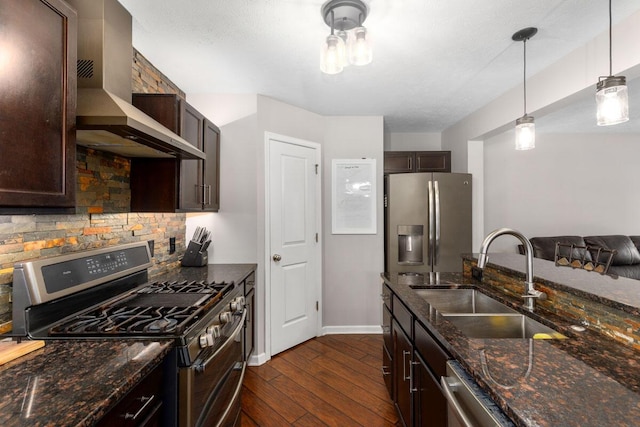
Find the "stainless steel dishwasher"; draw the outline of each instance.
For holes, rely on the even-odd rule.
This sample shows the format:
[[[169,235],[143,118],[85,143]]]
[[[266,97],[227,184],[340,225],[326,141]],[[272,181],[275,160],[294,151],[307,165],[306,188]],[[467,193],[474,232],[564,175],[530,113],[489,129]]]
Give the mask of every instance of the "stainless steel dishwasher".
[[[441,377],[441,384],[448,403],[448,427],[491,427],[496,426],[505,427],[514,425],[489,397],[455,360],[447,361],[446,376]]]

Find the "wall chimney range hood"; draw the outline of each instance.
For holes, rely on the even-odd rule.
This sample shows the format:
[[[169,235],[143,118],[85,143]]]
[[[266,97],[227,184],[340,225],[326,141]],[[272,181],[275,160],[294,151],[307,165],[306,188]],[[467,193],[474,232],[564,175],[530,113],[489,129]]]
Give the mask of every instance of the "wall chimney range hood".
[[[204,153],[132,105],[132,18],[126,9],[116,0],[67,0],[78,12],[78,83],[76,123],[77,131],[77,144],[98,150],[110,152],[127,157],[150,157],[196,159],[205,159]]]

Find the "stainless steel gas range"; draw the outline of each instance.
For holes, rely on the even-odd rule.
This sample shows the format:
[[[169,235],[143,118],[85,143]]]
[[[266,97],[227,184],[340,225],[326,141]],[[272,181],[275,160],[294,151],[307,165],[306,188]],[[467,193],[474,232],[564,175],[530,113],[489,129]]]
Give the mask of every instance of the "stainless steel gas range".
[[[245,368],[242,351],[242,332],[246,315],[242,289],[233,283],[179,282],[149,282],[147,269],[152,265],[150,252],[145,241],[15,264],[13,290],[13,333],[36,339],[126,339],[149,340],[172,339],[175,347],[164,362],[165,388],[162,419],[165,426],[233,426],[238,422],[240,410],[240,391]]]

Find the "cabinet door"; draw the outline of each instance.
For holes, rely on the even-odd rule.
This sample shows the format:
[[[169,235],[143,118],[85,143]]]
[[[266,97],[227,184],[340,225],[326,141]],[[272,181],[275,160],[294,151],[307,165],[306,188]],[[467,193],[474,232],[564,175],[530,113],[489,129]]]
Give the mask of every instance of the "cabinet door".
[[[414,367],[413,376],[414,374],[414,426],[427,427],[447,427],[447,402],[441,390],[438,379],[434,377],[427,365],[418,354],[415,354]]]
[[[244,334],[243,352],[244,356],[244,360],[247,361],[250,355],[253,350],[254,344],[254,326],[255,304],[255,292],[252,288],[245,297],[247,314],[246,318]]]
[[[415,172],[451,172],[451,151],[421,151],[415,153]]]
[[[415,171],[415,152],[405,151],[388,151],[384,153],[384,173],[406,173]]]
[[[204,190],[202,176],[203,160],[188,159],[180,161],[180,210],[194,210],[201,211],[204,200]],[[181,125],[179,135],[199,149],[204,151],[203,145],[204,127],[205,117],[186,102],[182,100],[181,105]]]
[[[219,199],[219,178],[220,156],[220,129],[208,120],[204,119],[204,133],[203,140],[204,146],[203,150],[207,157],[203,167],[203,174],[204,178],[203,183],[204,196],[203,203],[203,210],[208,211],[217,212],[220,206]]]
[[[411,375],[412,345],[409,339],[395,321],[392,325],[394,343],[394,349],[393,360],[394,372],[393,379],[394,385],[393,392],[395,405],[404,426],[411,426],[412,399],[411,386]]]
[[[0,84],[0,212],[8,212],[22,208],[30,208],[29,212],[44,211],[62,207],[71,212],[75,209],[76,168],[75,161],[75,142],[77,19],[75,11],[62,0],[16,0],[0,2],[0,40],[7,43],[1,47],[3,57]]]

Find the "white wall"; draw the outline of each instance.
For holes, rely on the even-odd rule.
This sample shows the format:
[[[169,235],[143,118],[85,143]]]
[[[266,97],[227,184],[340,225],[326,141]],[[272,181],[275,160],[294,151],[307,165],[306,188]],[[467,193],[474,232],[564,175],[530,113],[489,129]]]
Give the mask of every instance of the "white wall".
[[[384,133],[384,151],[437,151],[441,150],[441,133],[434,133],[399,132],[392,133]]]
[[[637,162],[640,157],[640,146],[637,135],[549,134],[537,134],[535,150],[517,151],[513,149],[514,131],[509,131],[485,141],[484,150],[484,215],[486,232],[501,227],[510,227],[523,232],[527,237],[565,235],[640,234],[640,196],[638,192],[638,175]],[[497,240],[492,244],[491,251],[514,250],[518,241],[505,238]]]
[[[323,231],[324,241],[323,296],[324,306],[323,310],[324,328],[326,332],[378,332],[381,323],[380,296],[381,289],[380,274],[384,269],[383,194],[383,117],[329,117],[325,119],[326,131],[323,149],[324,160],[323,165],[324,186]],[[331,235],[331,172],[333,159],[359,159],[361,158],[376,159],[377,173],[377,202],[376,206],[377,234],[369,235]]]
[[[379,299],[380,287],[379,275],[383,268],[383,219],[382,204],[378,204],[378,235],[331,235],[330,211],[331,158],[376,158],[379,178],[378,197],[382,201],[383,117],[325,117],[261,95],[189,94],[187,98],[192,105],[221,128],[221,208],[217,214],[189,214],[187,220],[187,237],[191,236],[196,226],[205,226],[213,232],[213,239],[210,251],[210,263],[254,263],[258,265],[256,277],[256,325],[258,332],[256,343],[256,354],[265,356],[265,312],[267,297],[265,293],[265,198],[264,179],[265,155],[264,132],[272,132],[321,144],[323,153],[323,285],[323,316],[325,331],[378,331],[381,320]]]

